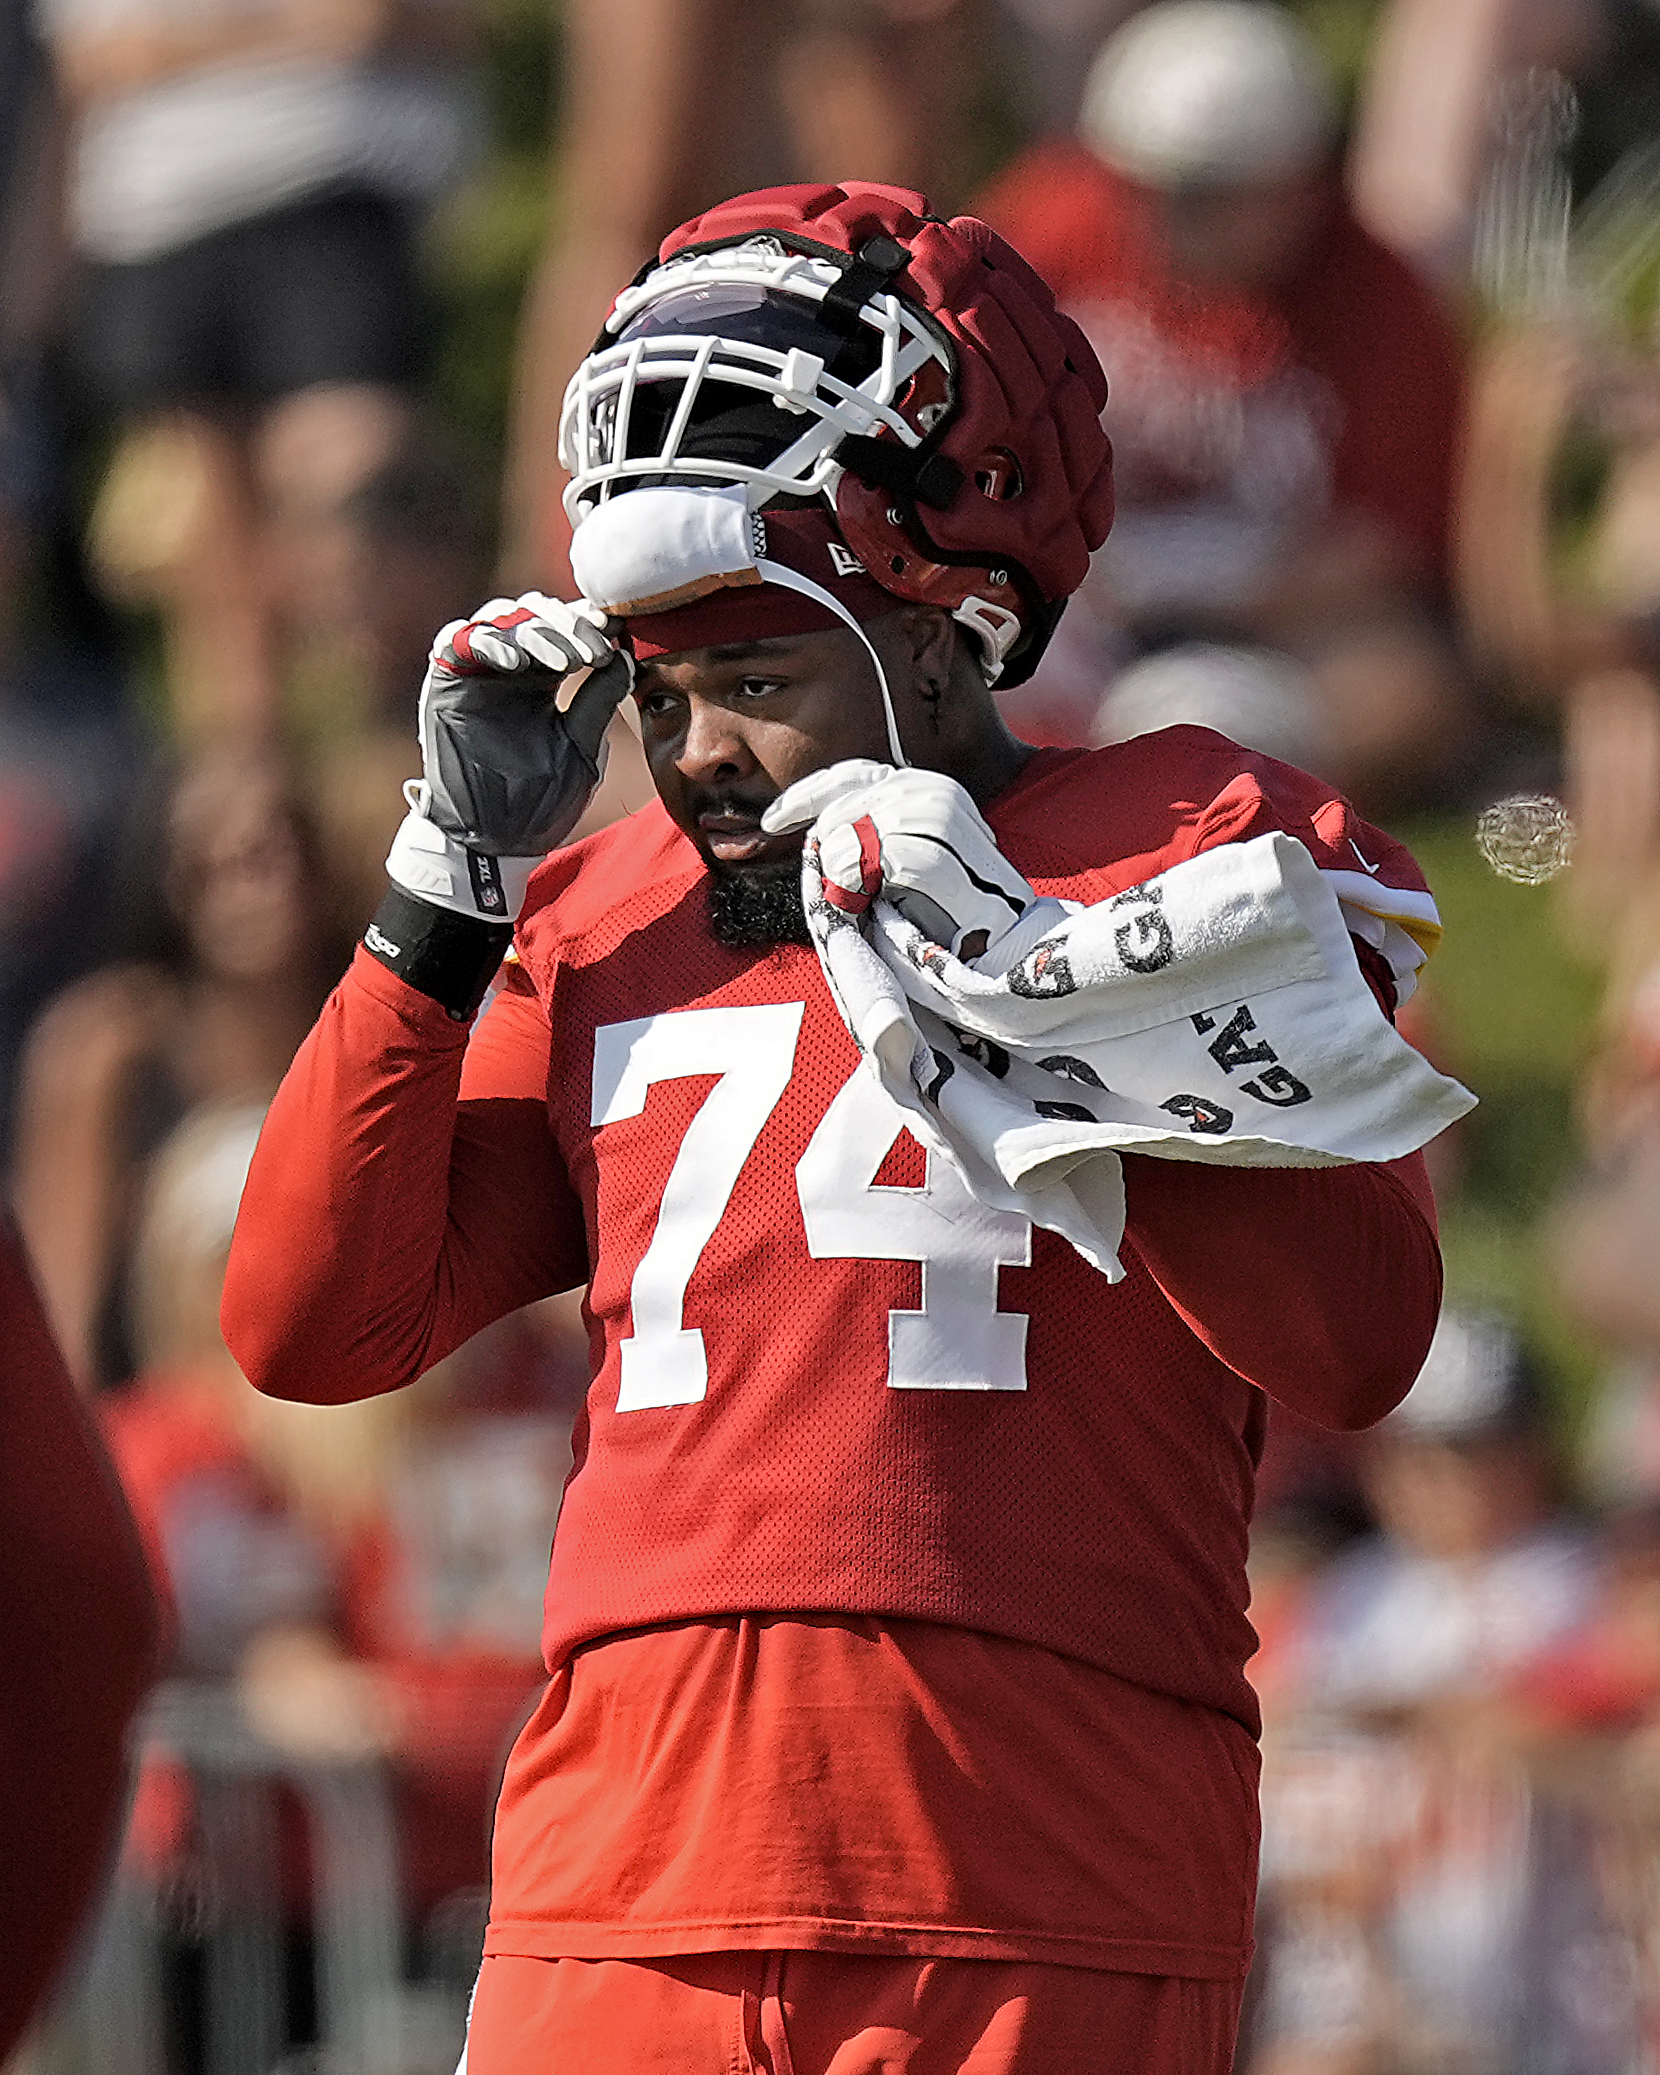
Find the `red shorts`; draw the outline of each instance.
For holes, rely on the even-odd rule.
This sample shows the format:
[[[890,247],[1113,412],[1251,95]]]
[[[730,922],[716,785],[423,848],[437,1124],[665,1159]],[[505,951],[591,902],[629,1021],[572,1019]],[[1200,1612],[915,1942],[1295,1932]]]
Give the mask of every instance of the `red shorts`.
[[[470,2022],[464,2075],[562,2075],[570,2069],[613,2069],[620,2075],[1128,2075],[1229,2075],[1242,1982],[1140,1975],[1028,1963],[787,1951],[721,1953],[656,1960],[588,1960],[492,1956],[483,1963]]]

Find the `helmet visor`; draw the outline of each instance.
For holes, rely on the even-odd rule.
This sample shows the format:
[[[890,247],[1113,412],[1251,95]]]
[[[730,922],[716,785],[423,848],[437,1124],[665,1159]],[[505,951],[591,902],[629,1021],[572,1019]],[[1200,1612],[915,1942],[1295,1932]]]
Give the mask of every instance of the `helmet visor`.
[[[850,337],[824,323],[815,305],[804,298],[745,283],[717,282],[683,288],[657,299],[618,332],[615,343],[621,347],[642,340],[715,336],[741,349],[729,359],[740,363],[745,343],[782,356],[796,349],[820,359],[829,375],[855,388],[873,376],[882,362],[882,338],[864,326]],[[730,461],[763,470],[802,436],[803,419],[761,388],[721,379],[719,360],[702,374],[675,451],[683,457]],[[646,459],[664,452],[690,371],[668,368],[654,357],[645,363],[630,402],[623,459]]]

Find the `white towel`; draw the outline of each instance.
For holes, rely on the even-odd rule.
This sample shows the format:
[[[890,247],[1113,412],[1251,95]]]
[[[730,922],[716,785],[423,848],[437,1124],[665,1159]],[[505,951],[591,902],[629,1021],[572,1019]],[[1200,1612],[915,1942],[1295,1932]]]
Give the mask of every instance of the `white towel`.
[[[831,993],[863,1055],[925,1146],[950,1160],[978,1198],[1059,1233],[1110,1280],[1119,1280],[1125,1202],[1117,1149],[1217,1165],[1299,1167],[1388,1160],[1415,1150],[1474,1106],[1469,1092],[1431,1067],[1388,1023],[1361,973],[1337,896],[1301,842],[1279,832],[1214,848],[1108,900],[1085,908],[1047,898],[1019,928],[1030,949],[997,978],[959,962],[879,898],[866,925],[825,899],[815,833],[803,849],[807,918]]]

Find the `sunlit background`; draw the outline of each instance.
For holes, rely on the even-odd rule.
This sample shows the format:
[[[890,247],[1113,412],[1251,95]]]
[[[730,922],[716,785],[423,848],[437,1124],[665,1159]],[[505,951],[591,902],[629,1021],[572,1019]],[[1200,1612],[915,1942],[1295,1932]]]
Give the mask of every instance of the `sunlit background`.
[[[376,903],[431,632],[489,595],[569,586],[555,439],[562,387],[620,287],[673,224],[742,186],[853,176],[895,181],[989,218],[1052,282],[1107,366],[1121,517],[1010,723],[1031,741],[1098,745],[1193,720],[1332,778],[1417,853],[1440,903],[1447,937],[1402,1027],[1482,1104],[1432,1155],[1448,1266],[1448,1317],[1419,1386],[1377,1434],[1352,1440],[1274,1415],[1252,1562],[1266,1727],[1264,1889],[1239,2067],[1249,2075],[1647,2075],[1660,2059],[1660,3],[1635,0],[859,0],[7,0],[0,8],[0,1154],[54,1324],[100,1419],[178,1617],[174,1666],[141,1735],[130,1832],[105,1911],[17,2068],[57,2075],[449,2075],[483,1929],[489,1812],[503,1754],[536,1686],[540,1594],[587,1354],[574,1299],[502,1323],[397,1402],[326,1411],[257,1400],[218,1339],[217,1283],[261,1109]],[[637,748],[621,720],[593,826],[647,797]]]

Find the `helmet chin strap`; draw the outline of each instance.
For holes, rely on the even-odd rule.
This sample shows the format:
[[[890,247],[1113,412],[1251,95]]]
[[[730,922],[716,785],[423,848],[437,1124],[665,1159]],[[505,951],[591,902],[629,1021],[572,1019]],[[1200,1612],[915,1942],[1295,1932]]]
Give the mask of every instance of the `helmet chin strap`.
[[[857,618],[829,591],[798,571],[768,558],[758,557],[753,564],[767,582],[794,591],[827,608],[848,626],[864,645],[875,669],[883,710],[891,759],[897,768],[906,768],[909,762],[902,748],[888,681],[881,659]]]

